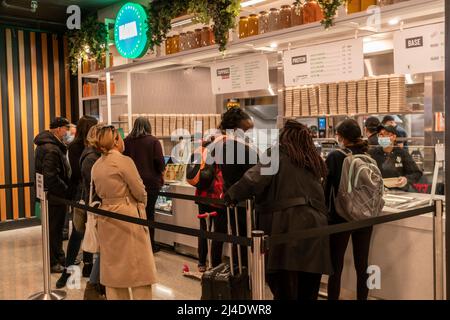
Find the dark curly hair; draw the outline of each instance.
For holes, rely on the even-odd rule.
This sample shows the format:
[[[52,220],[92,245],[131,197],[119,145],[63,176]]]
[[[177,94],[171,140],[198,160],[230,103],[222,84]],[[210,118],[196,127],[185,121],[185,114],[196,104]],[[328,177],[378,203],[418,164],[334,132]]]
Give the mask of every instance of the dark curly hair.
[[[233,107],[226,111],[222,116],[222,120],[220,125],[220,129],[223,130],[227,130],[240,128],[241,124],[242,121],[251,120],[250,116],[240,108],[236,107]]]
[[[288,120],[285,124],[280,135],[280,149],[285,152],[293,163],[300,168],[304,168],[309,170],[319,178],[325,179],[327,176],[327,168],[325,163],[318,152],[313,141],[311,132],[305,125],[293,120]]]

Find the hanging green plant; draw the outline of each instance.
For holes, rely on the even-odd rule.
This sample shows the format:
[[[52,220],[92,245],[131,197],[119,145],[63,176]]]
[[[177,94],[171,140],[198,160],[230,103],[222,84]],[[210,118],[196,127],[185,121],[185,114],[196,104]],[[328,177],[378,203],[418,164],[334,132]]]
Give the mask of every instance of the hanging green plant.
[[[339,7],[347,2],[347,0],[317,0],[322,9],[324,18],[321,22],[321,24],[327,29],[334,25],[334,18],[336,14]]]
[[[78,73],[78,62],[90,57],[95,58],[98,65],[102,65],[102,56],[106,54],[107,42],[107,32],[105,24],[99,22],[95,16],[92,16],[83,21],[79,30],[72,30],[67,32],[69,52],[69,62],[71,71],[74,76]]]
[[[213,1],[205,0],[176,0],[172,1],[162,0],[154,0],[149,5],[148,13],[149,23],[148,37],[150,42],[150,47],[153,48],[162,44],[171,28],[171,20],[185,13],[193,14],[195,22],[207,24],[213,22],[213,29],[216,43],[218,44],[221,51],[224,51],[228,42],[228,34],[229,30],[235,28],[236,22],[236,18],[240,12],[240,0],[217,0]]]

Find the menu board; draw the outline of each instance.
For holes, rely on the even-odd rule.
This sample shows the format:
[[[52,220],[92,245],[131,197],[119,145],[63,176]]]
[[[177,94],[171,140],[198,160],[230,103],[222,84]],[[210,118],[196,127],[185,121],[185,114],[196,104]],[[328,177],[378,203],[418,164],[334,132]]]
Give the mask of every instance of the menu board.
[[[218,63],[212,66],[211,69],[212,89],[214,94],[220,94],[260,90],[267,90],[269,87],[269,73],[267,56],[262,55],[252,57]]]
[[[445,71],[445,28],[444,23],[440,23],[432,25],[408,29],[395,32],[394,37],[394,65],[396,74],[411,74]]]
[[[364,77],[364,67],[363,40],[360,38],[326,44],[295,49],[284,52],[284,64],[285,86],[293,86],[326,83],[332,82],[358,80]]]

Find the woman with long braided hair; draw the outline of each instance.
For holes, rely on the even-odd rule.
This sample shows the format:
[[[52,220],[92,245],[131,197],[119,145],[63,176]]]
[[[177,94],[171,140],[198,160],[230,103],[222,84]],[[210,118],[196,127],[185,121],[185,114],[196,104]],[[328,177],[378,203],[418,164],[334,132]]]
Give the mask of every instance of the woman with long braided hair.
[[[310,132],[307,127],[295,121],[287,121],[281,132],[279,145],[271,149],[271,161],[278,161],[278,171],[270,175],[265,175],[266,171],[261,169],[273,168],[273,164],[259,164],[247,171],[243,178],[231,187],[225,196],[226,203],[232,205],[247,198],[256,197],[257,227],[269,235],[280,235],[293,233],[312,228],[318,228],[327,226],[327,213],[323,188],[323,183],[327,173],[326,166],[316,149]],[[331,274],[332,270],[329,247],[329,236],[298,240],[291,239],[287,242],[279,243],[270,242],[266,265],[266,278],[275,300],[317,300],[322,274]]]

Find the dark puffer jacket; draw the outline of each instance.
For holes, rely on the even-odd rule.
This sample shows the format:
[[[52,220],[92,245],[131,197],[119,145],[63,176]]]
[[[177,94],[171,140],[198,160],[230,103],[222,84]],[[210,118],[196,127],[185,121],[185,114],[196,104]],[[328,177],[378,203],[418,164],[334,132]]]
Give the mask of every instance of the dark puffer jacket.
[[[79,164],[81,169],[82,191],[84,201],[87,203],[89,202],[89,194],[90,190],[91,174],[92,168],[95,163],[100,157],[101,153],[92,147],[86,147],[83,152],[81,156]]]
[[[263,165],[259,164],[247,171],[242,179],[231,187],[225,197],[235,201],[240,201],[255,196],[256,200],[257,227],[261,229],[268,235],[277,235],[297,232],[307,229],[324,227],[328,225],[323,188],[319,179],[311,171],[295,166],[284,152],[280,152],[278,173],[274,175],[261,175],[261,169]],[[269,251],[267,257],[267,272],[269,273],[283,270],[296,271],[324,274],[332,274],[332,268],[328,236],[317,238],[311,238],[277,244],[269,244]],[[294,201],[299,198],[307,198],[312,205],[285,206],[289,202]]]
[[[44,175],[44,186],[50,194],[60,197],[67,198],[70,178],[70,168],[67,157],[67,146],[57,138],[54,134],[49,131],[44,131],[36,136],[34,142],[37,146],[35,153],[35,172]]]

